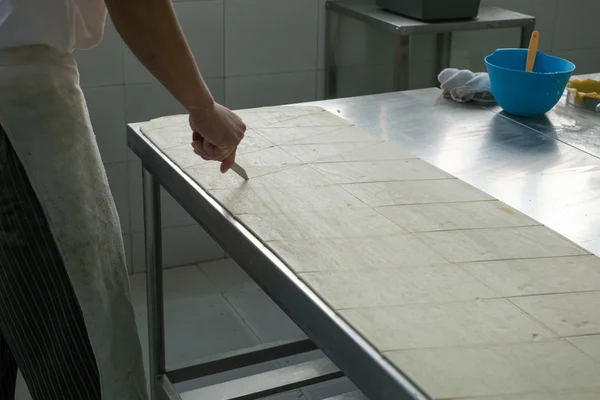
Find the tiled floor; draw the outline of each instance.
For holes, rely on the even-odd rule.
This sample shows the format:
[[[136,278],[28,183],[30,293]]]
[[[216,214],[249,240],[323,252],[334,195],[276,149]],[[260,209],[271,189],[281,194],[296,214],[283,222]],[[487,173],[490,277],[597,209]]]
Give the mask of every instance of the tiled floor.
[[[265,342],[303,337],[303,333],[231,259],[165,270],[165,310],[167,345],[167,366],[174,366],[180,363]],[[313,359],[319,356],[319,351],[305,354],[228,373],[179,384],[177,388],[181,392],[239,377]],[[268,398],[272,400],[319,400],[356,389],[348,380],[342,379]],[[145,275],[134,275],[131,279],[132,295],[146,363],[147,359],[147,345]],[[30,400],[23,383],[19,378],[16,400]]]

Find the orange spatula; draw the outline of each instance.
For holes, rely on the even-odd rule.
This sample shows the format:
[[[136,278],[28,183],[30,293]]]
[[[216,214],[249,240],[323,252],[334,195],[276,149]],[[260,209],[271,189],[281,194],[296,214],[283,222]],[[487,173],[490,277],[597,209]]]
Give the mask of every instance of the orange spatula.
[[[539,32],[535,30],[532,34],[528,50],[526,65],[525,72],[532,72],[534,67],[535,62],[538,48],[539,38]]]

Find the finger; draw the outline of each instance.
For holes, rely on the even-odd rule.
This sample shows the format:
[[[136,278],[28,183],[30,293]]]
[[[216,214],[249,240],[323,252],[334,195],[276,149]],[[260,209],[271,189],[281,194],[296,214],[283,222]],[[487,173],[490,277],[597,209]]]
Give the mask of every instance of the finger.
[[[205,139],[202,144],[203,150],[212,157],[216,159],[217,153],[216,149],[217,150],[216,146]]]
[[[212,157],[204,151],[201,141],[197,141],[192,143],[192,146],[194,153],[200,156],[205,160],[213,160],[213,157]]]
[[[190,145],[192,145],[194,153],[199,156],[208,161],[210,160],[214,160],[211,156],[204,151],[203,145],[204,139],[201,137],[198,138],[200,139],[195,141]]]
[[[228,171],[233,165],[235,161],[236,154],[237,148],[235,148],[222,162],[220,168],[221,172],[224,173]]]
[[[223,161],[231,155],[235,148],[229,147],[227,148],[217,148],[216,147],[214,156],[216,157],[214,158],[220,160],[218,161]]]
[[[194,131],[192,139],[194,139],[193,140],[191,144],[196,149],[201,149],[205,140],[201,135]]]
[[[201,157],[203,159],[207,161],[216,161],[214,160],[206,154],[203,151],[194,149],[193,152],[197,155]]]

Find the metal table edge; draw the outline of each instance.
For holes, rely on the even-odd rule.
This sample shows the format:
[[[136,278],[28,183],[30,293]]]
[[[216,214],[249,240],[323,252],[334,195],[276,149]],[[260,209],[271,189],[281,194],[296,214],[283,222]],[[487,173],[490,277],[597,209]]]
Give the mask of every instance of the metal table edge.
[[[365,14],[343,5],[344,0],[330,0],[326,2],[326,8],[331,12],[333,11],[341,15],[347,16],[363,22],[373,22],[377,26],[386,30],[399,34],[407,35],[418,34],[452,32],[506,28],[521,28],[529,25],[536,21],[536,17],[515,12],[523,17],[500,22],[486,21],[480,21],[476,19],[464,21],[449,21],[436,24],[422,25],[406,27],[400,30],[393,24],[385,22],[373,16]],[[431,29],[431,26],[446,26],[449,28],[437,29]]]
[[[178,202],[227,252],[278,305],[352,381],[368,398],[386,400],[431,400],[429,396],[405,374],[393,365],[319,297],[281,260],[213,198],[165,155],[147,138],[140,131],[141,123],[131,123],[126,126],[128,147],[141,159],[142,164]]]

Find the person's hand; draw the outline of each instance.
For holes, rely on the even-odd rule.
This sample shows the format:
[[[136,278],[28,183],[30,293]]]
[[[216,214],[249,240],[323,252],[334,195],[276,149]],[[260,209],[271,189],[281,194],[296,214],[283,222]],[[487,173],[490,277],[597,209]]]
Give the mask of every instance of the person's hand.
[[[237,147],[243,138],[247,127],[237,115],[227,108],[215,102],[214,107],[205,109],[195,108],[190,109],[189,120],[191,129],[193,130],[193,140],[192,145],[195,153],[206,160],[221,161],[221,172],[225,172],[231,168],[234,164]]]

